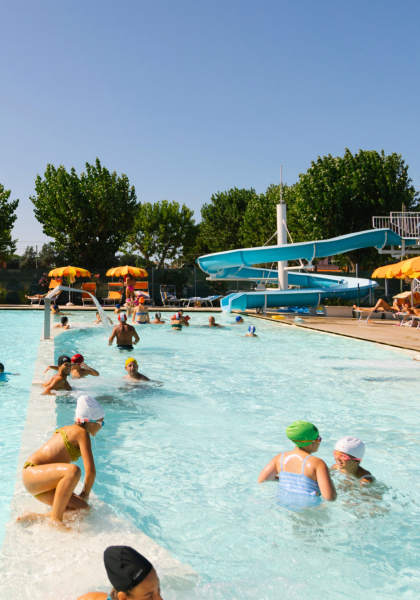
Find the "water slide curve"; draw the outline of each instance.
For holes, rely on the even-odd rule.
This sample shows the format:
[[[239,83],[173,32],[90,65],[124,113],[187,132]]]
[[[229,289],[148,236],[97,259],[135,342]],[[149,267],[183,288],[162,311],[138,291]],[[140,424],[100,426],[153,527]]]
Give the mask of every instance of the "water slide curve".
[[[304,259],[310,262],[316,258],[321,258],[364,248],[373,247],[379,250],[389,245],[400,246],[403,238],[390,229],[373,229],[329,239],[310,242],[233,250],[202,256],[197,261],[201,269],[208,274],[211,281],[244,280],[269,283],[278,281],[278,270],[255,268],[254,265]],[[241,310],[261,308],[297,306],[316,307],[328,298],[338,298],[353,299],[364,296],[378,284],[371,280],[361,278],[304,273],[288,271],[288,284],[299,288],[283,290],[270,289],[259,291],[233,293],[222,299],[221,304],[223,311]],[[407,246],[416,245],[416,240],[404,238]]]

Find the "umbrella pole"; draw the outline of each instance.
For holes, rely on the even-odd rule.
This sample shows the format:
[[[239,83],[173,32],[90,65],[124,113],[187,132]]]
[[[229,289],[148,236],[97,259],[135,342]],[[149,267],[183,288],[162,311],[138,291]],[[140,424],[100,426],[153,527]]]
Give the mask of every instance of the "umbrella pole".
[[[415,279],[413,278],[411,282],[411,305],[413,308],[414,304],[414,283]]]

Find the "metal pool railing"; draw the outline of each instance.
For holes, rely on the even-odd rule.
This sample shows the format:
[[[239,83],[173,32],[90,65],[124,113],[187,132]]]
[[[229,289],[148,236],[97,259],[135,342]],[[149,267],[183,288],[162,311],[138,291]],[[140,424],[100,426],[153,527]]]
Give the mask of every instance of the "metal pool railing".
[[[373,223],[373,228],[378,229],[387,228],[392,230],[403,238],[409,238],[420,239],[420,212],[391,212],[389,217],[377,216],[372,217]]]

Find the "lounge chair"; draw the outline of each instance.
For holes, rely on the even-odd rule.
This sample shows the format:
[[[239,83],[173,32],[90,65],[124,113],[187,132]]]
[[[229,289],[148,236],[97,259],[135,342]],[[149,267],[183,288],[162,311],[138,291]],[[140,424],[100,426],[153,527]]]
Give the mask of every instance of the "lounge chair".
[[[171,285],[160,285],[160,292],[163,306],[174,304],[180,305],[180,300],[176,296],[176,290],[175,286]]]
[[[36,304],[40,305],[47,293],[40,298],[36,296],[30,297],[31,296],[26,297],[31,301],[31,305],[36,305]],[[59,281],[52,279],[49,284],[49,292],[54,289],[62,283],[63,282]],[[61,290],[59,290],[55,295],[51,297],[51,304],[55,304],[57,300],[59,295],[61,294]]]
[[[104,307],[107,303],[114,305],[117,303],[120,303],[123,295],[123,284],[119,283],[108,283],[108,297],[103,299],[103,303]]]
[[[201,304],[205,304],[209,305],[213,307],[213,302],[217,300],[223,296],[220,295],[212,295],[214,296],[209,296],[204,298],[200,297],[192,297],[187,300],[184,301],[184,304],[186,307],[190,307],[192,302],[193,303],[200,302]]]
[[[89,293],[96,297],[96,283],[82,283],[82,302],[84,307],[86,302],[87,303],[91,303],[93,306],[94,304],[93,298],[88,294],[83,292],[91,292]]]
[[[146,306],[147,305],[154,306],[154,302],[152,298],[150,296],[149,290],[149,286],[148,282],[136,282],[135,286],[134,287],[134,293],[136,298],[144,297],[145,301]]]

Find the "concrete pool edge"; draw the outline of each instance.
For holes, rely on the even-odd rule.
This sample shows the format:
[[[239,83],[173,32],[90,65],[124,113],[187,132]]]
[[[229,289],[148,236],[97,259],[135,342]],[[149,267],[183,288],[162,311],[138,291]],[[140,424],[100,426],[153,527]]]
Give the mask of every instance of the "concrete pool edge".
[[[39,447],[50,437],[56,426],[56,396],[40,396],[38,382],[43,380],[46,367],[54,362],[55,337],[66,333],[61,330],[51,329],[51,340],[40,339],[29,396],[25,423],[22,434],[16,473],[15,489],[10,504],[10,516],[5,528],[4,540],[0,550],[0,598],[17,597],[14,587],[19,579],[38,573],[38,577],[32,580],[31,589],[34,598],[45,598],[45,589],[40,589],[48,579],[51,592],[66,589],[65,575],[61,581],[50,581],[48,570],[48,559],[45,555],[45,544],[50,547],[51,541],[47,535],[60,536],[59,547],[55,552],[63,554],[63,565],[67,562],[68,553],[77,556],[84,545],[89,546],[86,534],[79,531],[76,535],[47,529],[47,523],[31,524],[29,528],[16,524],[16,518],[26,511],[47,512],[47,508],[42,506],[27,493],[22,483],[21,472],[24,463],[33,452],[35,447]],[[83,568],[88,573],[95,573],[95,577],[91,576],[91,588],[101,586],[107,591],[110,586],[103,567],[102,552],[107,546],[115,544],[126,544],[134,547],[145,554],[154,564],[162,580],[179,589],[195,586],[200,577],[189,564],[182,563],[168,551],[132,524],[124,521],[116,516],[112,509],[92,495],[93,513],[106,513],[107,524],[98,533],[98,537],[101,541],[101,552],[90,552],[88,557],[83,557]],[[70,581],[77,581],[77,572],[75,568],[74,575],[68,572],[67,577]],[[42,527],[48,541],[42,541],[40,533]],[[84,589],[76,591],[77,595],[88,591]],[[74,594],[73,589],[65,591]],[[96,516],[97,522],[102,518]]]

